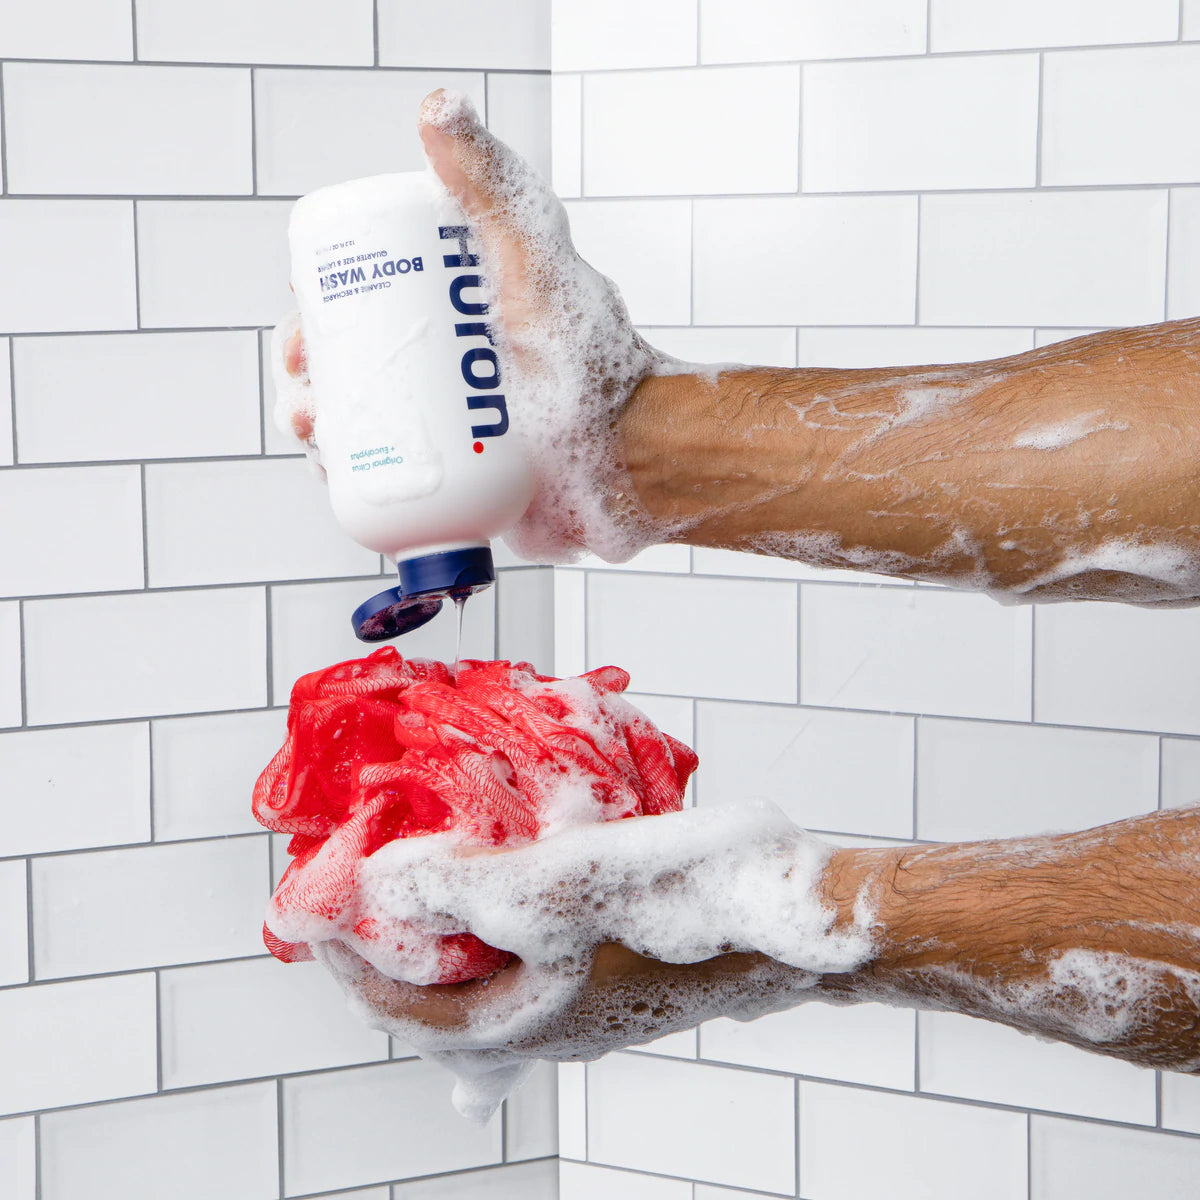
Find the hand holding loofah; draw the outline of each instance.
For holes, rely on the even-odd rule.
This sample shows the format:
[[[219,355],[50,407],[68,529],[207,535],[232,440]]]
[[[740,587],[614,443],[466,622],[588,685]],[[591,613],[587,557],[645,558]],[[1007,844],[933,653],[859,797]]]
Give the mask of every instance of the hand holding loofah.
[[[521,845],[571,825],[676,811],[697,758],[689,748],[661,732],[618,694],[629,684],[626,672],[608,666],[567,681],[540,675],[527,663],[464,661],[454,676],[441,662],[404,659],[392,647],[302,677],[292,690],[287,741],[260,777],[254,791],[254,814],[268,829],[291,834],[291,862],[273,896],[264,938],[270,951],[285,962],[311,958],[309,943],[338,940],[376,964],[400,964],[406,978],[415,983],[448,983],[487,977],[514,957],[461,929],[415,930],[378,913],[358,911],[355,886],[361,862],[395,839],[447,831],[464,844],[484,847]]]

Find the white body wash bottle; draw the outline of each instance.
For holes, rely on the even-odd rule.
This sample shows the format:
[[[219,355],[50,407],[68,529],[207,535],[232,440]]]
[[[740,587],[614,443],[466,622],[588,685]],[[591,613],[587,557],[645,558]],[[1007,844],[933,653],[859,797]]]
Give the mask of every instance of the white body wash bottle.
[[[478,246],[457,205],[425,172],[380,175],[323,188],[299,199],[290,220],[291,280],[299,307],[309,375],[320,402],[314,428],[336,518],[352,539],[396,562],[400,583],[359,606],[352,619],[357,636],[369,642],[394,637],[431,620],[447,595],[457,600],[494,582],[490,540],[516,524],[532,497],[532,480],[519,439],[510,431],[507,399],[480,286]]]

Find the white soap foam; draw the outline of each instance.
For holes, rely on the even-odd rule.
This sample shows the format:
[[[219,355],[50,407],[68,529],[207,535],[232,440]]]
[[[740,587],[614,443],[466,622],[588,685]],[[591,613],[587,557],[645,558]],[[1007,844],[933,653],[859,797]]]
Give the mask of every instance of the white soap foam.
[[[1014,448],[1028,448],[1047,451],[1058,450],[1078,442],[1102,430],[1127,431],[1130,425],[1123,421],[1105,420],[1103,409],[1093,412],[1079,415],[1058,423],[1032,427],[1019,433],[1013,442]]]
[[[306,941],[347,990],[363,1018],[453,1068],[460,1078],[456,1105],[475,1116],[486,1116],[517,1078],[526,1056],[584,1060],[722,1014],[747,1018],[790,1005],[825,973],[850,971],[870,958],[872,908],[864,900],[851,931],[833,930],[835,912],[820,901],[819,880],[833,849],[795,826],[772,804],[757,802],[568,828],[539,842],[500,852],[479,852],[444,834],[392,841],[362,863],[353,897],[336,923],[293,913],[271,913],[271,928],[286,940]],[[421,985],[436,977],[437,937],[463,929],[520,957],[518,984],[475,1004],[468,1024],[449,1033],[397,1016],[369,998],[389,979]],[[595,946],[615,942],[663,963],[696,964],[729,952],[756,952],[769,958],[735,979],[714,983],[698,973],[691,988],[677,979],[654,996],[645,980],[608,992],[600,1009],[584,1012],[585,988]],[[356,937],[353,925],[368,914],[386,934],[369,942]]]

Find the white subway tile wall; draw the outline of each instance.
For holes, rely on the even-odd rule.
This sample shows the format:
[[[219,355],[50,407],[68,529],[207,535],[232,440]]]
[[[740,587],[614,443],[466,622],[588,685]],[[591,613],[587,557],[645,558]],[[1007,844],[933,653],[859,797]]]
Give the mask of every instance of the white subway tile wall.
[[[1200,0],[704,0],[609,6],[604,18],[579,0],[554,4],[551,101],[554,182],[568,205],[581,253],[620,284],[648,341],[684,361],[811,367],[915,366],[1006,357],[1103,328],[1200,315],[1200,151],[1195,41],[1200,40]],[[1195,612],[1142,611],[1114,605],[1023,607],[900,580],[712,549],[669,546],[615,566],[588,559],[555,575],[555,655],[560,674],[613,661],[632,670],[639,701],[657,718],[691,725],[701,764],[690,791],[701,806],[765,799],[840,845],[1005,837],[1080,828],[1200,799],[1200,630]],[[869,1005],[849,1008],[812,1004],[745,1024],[723,1019],[631,1054],[561,1067],[558,1117],[562,1199],[705,1200],[775,1194],[817,1199],[1074,1200],[1129,1193],[1192,1200],[1200,1152],[1200,1087],[1192,1077],[1147,1071],[962,1017]]]
[[[1200,1152],[1200,1095],[1189,1078],[1151,1075],[936,1013],[886,1009],[802,1008],[747,1027],[719,1020],[683,1040],[589,1064],[544,1071],[483,1131],[450,1112],[447,1079],[357,1024],[318,971],[267,959],[256,931],[276,864],[245,814],[254,776],[279,741],[289,686],[299,673],[359,653],[346,613],[380,585],[380,561],[337,539],[319,485],[272,426],[259,331],[290,305],[284,232],[291,196],[349,174],[420,167],[411,118],[425,89],[455,85],[568,196],[582,251],[621,284],[652,343],[691,360],[841,366],[942,362],[1001,356],[1089,329],[1200,312],[1200,160],[1193,128],[1195,49],[1200,2],[1181,0],[675,0],[594,8],[577,0],[463,3],[450,21],[417,0],[25,0],[0,7],[0,253],[13,286],[0,291],[0,507],[21,519],[0,523],[0,1040],[0,1194],[22,1200],[347,1196],[368,1200],[687,1198],[772,1194],[854,1200],[873,1194],[982,1197],[1073,1200],[1113,1191],[1190,1199]],[[529,655],[566,673],[612,660],[633,670],[639,705],[700,747],[699,804],[766,795],[810,828],[877,839],[972,837],[1071,827],[1200,799],[1200,636],[1194,615],[1087,606],[1029,610],[868,576],[674,547],[616,569],[592,562],[556,573],[517,570],[468,608],[464,653]],[[406,644],[407,653],[454,654],[449,613]],[[864,1126],[885,1150],[861,1154]]]
[[[317,965],[284,966],[268,956],[260,938],[265,902],[287,856],[249,814],[253,781],[283,741],[289,690],[297,674],[366,652],[349,631],[350,609],[384,586],[381,560],[336,530],[322,482],[305,466],[299,444],[274,430],[267,327],[292,306],[285,232],[292,197],[350,176],[423,167],[414,121],[421,97],[438,86],[463,88],[503,135],[550,173],[549,3],[494,5],[477,0],[466,19],[431,20],[429,5],[348,0],[17,0],[0,5],[0,251],[7,279],[0,296],[0,1188],[4,1200],[200,1200],[338,1195],[355,1200],[460,1200],[486,1196],[549,1200],[557,1195],[556,1069],[544,1065],[492,1125],[478,1132],[450,1108],[448,1073],[402,1058],[407,1052],[351,1015],[339,990]],[[554,667],[553,576],[502,556],[499,588],[468,605],[463,653],[490,658],[499,650]],[[455,621],[449,612],[403,647],[406,653],[453,657]],[[650,316],[686,325],[690,307]]]

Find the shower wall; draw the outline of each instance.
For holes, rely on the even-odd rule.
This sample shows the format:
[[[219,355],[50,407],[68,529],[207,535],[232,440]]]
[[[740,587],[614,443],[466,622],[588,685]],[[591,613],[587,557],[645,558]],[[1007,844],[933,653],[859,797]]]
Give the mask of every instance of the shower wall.
[[[553,180],[567,203],[580,252],[620,283],[636,321],[656,346],[688,360],[831,366],[938,363],[1006,355],[1094,329],[1200,313],[1200,3],[942,0],[613,0],[601,8],[559,0],[553,7]],[[629,667],[646,711],[700,750],[694,802],[709,806],[768,796],[801,824],[842,845],[978,838],[1079,828],[1200,798],[1200,611],[1148,612],[1109,604],[1008,608],[982,596],[711,550],[666,546],[616,568],[594,561],[556,572],[556,651],[560,673],[613,662]],[[950,1014],[812,1005],[745,1025],[723,1020],[596,1063],[559,1068],[562,1200],[731,1200],[735,1196],[916,1200],[1081,1200],[1120,1195],[1193,1196],[1200,1173],[1200,1081],[1150,1072]]]
[[[363,652],[348,630],[350,608],[382,586],[381,562],[335,529],[323,488],[272,422],[266,327],[290,307],[285,224],[297,194],[346,177],[422,166],[413,120],[420,97],[439,84],[466,89],[494,128],[543,165],[548,161],[548,3],[456,3],[453,22],[410,0],[8,0],[0,6],[0,160],[0,828],[0,1195],[7,1200],[244,1200],[336,1194],[364,1200],[435,1200],[487,1193],[549,1199],[555,1194],[554,1071],[548,1067],[485,1129],[469,1126],[449,1106],[450,1077],[357,1023],[316,965],[283,966],[266,955],[259,934],[265,900],[287,856],[248,816],[250,786],[282,739],[289,688],[299,673]],[[466,653],[550,659],[551,572],[507,564],[498,588],[467,606]],[[405,642],[406,654],[453,655],[452,613]]]

